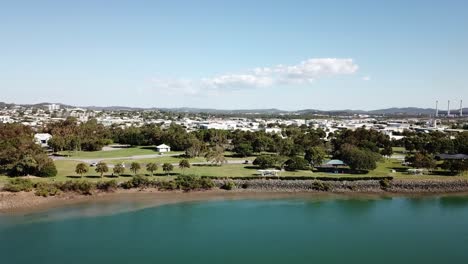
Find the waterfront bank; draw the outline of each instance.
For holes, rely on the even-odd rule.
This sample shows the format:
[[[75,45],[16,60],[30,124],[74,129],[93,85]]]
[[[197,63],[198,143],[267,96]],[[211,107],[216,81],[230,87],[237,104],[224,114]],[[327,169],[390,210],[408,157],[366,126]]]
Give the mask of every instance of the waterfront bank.
[[[309,196],[319,197],[334,196],[370,197],[393,196],[420,196],[452,194],[460,194],[464,195],[468,193],[468,181],[463,179],[457,180],[393,180],[384,182],[379,180],[337,181],[297,180],[228,180],[213,180],[216,187],[210,190],[184,192],[179,190],[173,191],[161,191],[156,188],[130,189],[123,189],[119,188],[112,192],[95,191],[90,195],[82,195],[71,192],[63,192],[58,195],[45,197],[38,196],[33,192],[0,192],[0,213],[19,213],[44,210],[49,208],[65,206],[81,203],[100,201],[106,202],[111,201],[126,201],[133,199],[151,205],[155,205],[191,201],[221,199],[245,199],[286,198]],[[230,191],[219,189],[227,182],[233,182],[236,187]]]

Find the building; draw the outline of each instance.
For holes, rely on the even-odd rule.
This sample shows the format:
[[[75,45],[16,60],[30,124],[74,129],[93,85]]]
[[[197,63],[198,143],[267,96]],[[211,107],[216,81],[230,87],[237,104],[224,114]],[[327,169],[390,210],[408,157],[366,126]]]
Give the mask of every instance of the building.
[[[52,137],[53,136],[47,133],[38,133],[34,135],[34,139],[36,143],[41,145],[41,147],[48,147],[48,142]]]
[[[61,109],[60,108],[60,105],[58,104],[50,104],[48,105],[47,106],[49,111],[51,112],[57,110]]]
[[[169,152],[171,151],[170,146],[164,145],[166,144],[162,144],[156,147],[157,151],[162,153],[165,152]]]
[[[10,116],[0,116],[0,123],[10,123],[11,121],[11,120]]]

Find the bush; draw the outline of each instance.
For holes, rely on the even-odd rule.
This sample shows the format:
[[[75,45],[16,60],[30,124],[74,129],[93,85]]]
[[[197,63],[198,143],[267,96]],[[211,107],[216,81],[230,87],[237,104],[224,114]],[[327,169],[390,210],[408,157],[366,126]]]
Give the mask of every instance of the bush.
[[[214,183],[211,179],[205,178],[201,178],[199,179],[200,183],[202,189],[211,189],[216,186],[215,185]]]
[[[215,186],[211,179],[205,178],[201,178],[196,176],[186,175],[181,175],[176,178],[175,181],[177,188],[186,191],[202,189],[210,189]]]
[[[100,190],[109,192],[114,191],[118,188],[118,184],[116,180],[111,180],[109,181],[102,181],[97,183],[96,186],[97,189]]]
[[[10,182],[6,184],[3,188],[5,191],[14,192],[18,192],[23,191],[27,192],[32,191],[34,185],[32,181],[30,179],[16,178],[11,180],[10,181]]]
[[[174,190],[178,188],[178,187],[174,181],[160,181],[162,182],[158,182],[158,188],[161,190]]]
[[[236,186],[234,182],[232,181],[226,181],[220,188],[224,190],[231,190],[235,188],[236,188]]]
[[[75,181],[77,182],[71,181],[65,181],[67,182],[57,183],[56,185],[61,191],[68,192],[74,192],[85,195],[89,195],[92,194],[92,191],[96,186],[92,183],[88,181]]]
[[[35,185],[36,190],[35,195],[40,196],[46,197],[50,196],[54,196],[58,194],[59,194],[60,191],[55,184],[43,182],[40,182]]]
[[[37,175],[40,177],[55,177],[57,174],[57,170],[55,164],[52,162],[48,162],[39,170]]]
[[[379,181],[380,186],[382,190],[386,190],[392,186],[392,184],[391,180],[387,179],[383,179]]]
[[[311,188],[314,190],[323,191],[327,191],[331,190],[331,185],[329,183],[325,183],[316,181],[317,182],[313,182]]]

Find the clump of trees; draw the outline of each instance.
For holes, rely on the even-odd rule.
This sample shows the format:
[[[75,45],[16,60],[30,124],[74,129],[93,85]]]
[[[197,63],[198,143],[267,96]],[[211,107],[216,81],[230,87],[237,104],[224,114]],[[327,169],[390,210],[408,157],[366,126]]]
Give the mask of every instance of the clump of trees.
[[[29,127],[19,124],[0,124],[0,173],[6,174],[12,176],[18,176],[33,175],[43,177],[51,177],[56,176],[57,172],[55,165],[40,146],[34,142],[34,133]]]
[[[103,146],[110,144],[112,142],[110,130],[105,127],[101,124],[98,124],[96,120],[92,119],[87,122],[79,124],[76,118],[70,117],[63,121],[49,124],[44,131],[49,133],[53,136],[48,142],[48,144],[55,152],[60,151],[78,151],[82,150],[87,151],[94,151],[101,150]]]
[[[405,161],[409,163],[411,167],[420,169],[418,168],[432,169],[436,167],[436,162],[432,156],[433,155],[431,155],[427,153],[423,153],[417,152],[417,153],[410,155],[409,155],[405,157]]]

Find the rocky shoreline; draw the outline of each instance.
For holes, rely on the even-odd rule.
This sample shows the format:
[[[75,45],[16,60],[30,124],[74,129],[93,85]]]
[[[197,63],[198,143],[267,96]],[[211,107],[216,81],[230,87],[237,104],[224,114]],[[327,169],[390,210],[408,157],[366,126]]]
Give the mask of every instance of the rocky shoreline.
[[[250,190],[267,191],[292,192],[312,192],[316,191],[329,192],[336,192],[377,193],[385,192],[402,193],[441,193],[468,192],[468,180],[461,179],[451,180],[392,180],[388,181],[376,180],[338,181],[297,180],[290,181],[284,180],[265,180],[214,180],[215,184],[220,188],[228,181],[232,181],[238,188],[242,188]]]
[[[183,192],[179,190],[169,191],[162,191],[155,188],[136,189],[126,190],[120,188],[112,192],[94,191],[92,195],[82,195],[71,192],[64,192],[55,196],[43,197],[35,195],[34,192],[0,192],[0,213],[6,213],[18,211],[31,211],[45,209],[58,206],[65,206],[77,203],[95,201],[105,198],[122,199],[138,195],[147,195],[149,200],[170,200],[176,202],[181,202],[191,199],[209,200],[214,199],[228,199],[234,197],[238,199],[264,197],[291,197],[302,195],[314,196],[327,195],[363,196],[374,195],[380,196],[385,195],[400,195],[404,196],[411,195],[438,195],[459,193],[464,195],[468,193],[468,180],[463,179],[439,180],[371,180],[337,181],[303,180],[288,180],[266,179],[251,180],[229,179],[221,180],[213,180],[216,186],[213,190]],[[234,183],[235,187],[231,190],[223,190],[223,186],[228,182]]]

